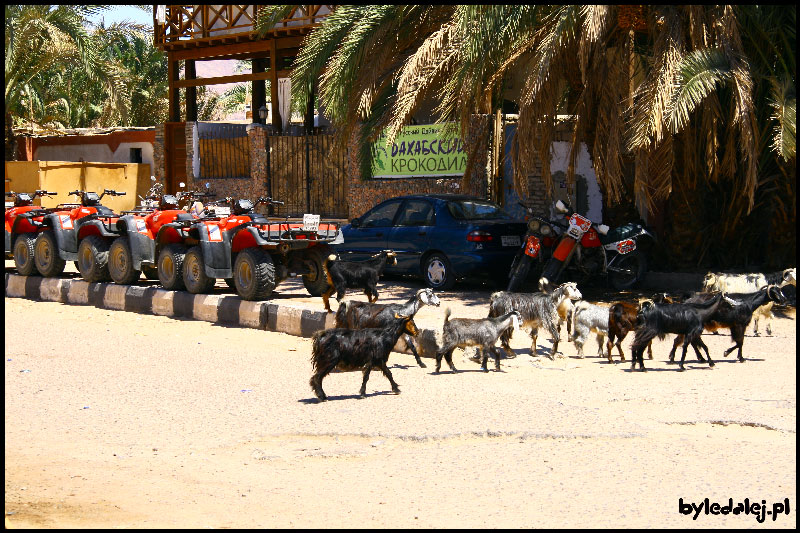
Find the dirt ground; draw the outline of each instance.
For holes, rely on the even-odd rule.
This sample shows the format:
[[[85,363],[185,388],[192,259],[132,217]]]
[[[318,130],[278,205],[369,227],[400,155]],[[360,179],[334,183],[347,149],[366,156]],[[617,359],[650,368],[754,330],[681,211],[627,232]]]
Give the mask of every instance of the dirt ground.
[[[561,338],[562,359],[542,358],[551,345],[546,334],[538,338],[539,357],[529,356],[530,337],[519,331],[511,342],[517,357],[502,360],[502,371],[485,373],[458,351],[454,359],[460,373],[433,374],[433,361],[419,369],[410,355],[394,353],[388,362],[402,393],[394,396],[380,372],[371,373],[365,398],[359,399],[360,372],[332,374],[322,382],[330,401],[317,404],[309,385],[311,339],[208,323],[45,302],[5,298],[5,513],[13,526],[38,528],[283,527],[299,528],[582,527],[796,527],[796,330],[794,309],[783,310],[773,322],[773,336],[753,337],[750,327],[744,344],[745,364],[721,356],[730,343],[728,335],[703,335],[717,364],[712,370],[688,354],[686,373],[665,362],[672,338],[654,343],[655,360],[645,360],[648,373],[630,372],[629,363],[612,364],[594,355],[594,341],[587,342],[585,359],[577,359],[574,345]],[[790,512],[759,523],[753,515],[684,515],[679,512],[679,499],[685,502],[766,502],[767,506],[790,499]],[[442,295],[443,307],[421,309],[417,322],[421,327],[440,328],[445,306],[453,307],[453,316],[485,316],[490,288],[468,287],[464,292]],[[415,288],[396,280],[382,289],[382,301],[401,300]],[[295,283],[279,287],[277,298],[314,302]],[[622,346],[629,355],[630,335]]]

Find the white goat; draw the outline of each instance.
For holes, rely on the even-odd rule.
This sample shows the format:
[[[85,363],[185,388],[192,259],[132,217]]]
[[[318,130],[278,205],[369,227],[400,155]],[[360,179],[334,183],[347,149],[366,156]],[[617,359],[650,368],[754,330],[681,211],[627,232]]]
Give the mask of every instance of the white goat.
[[[591,332],[596,333],[598,345],[598,356],[604,357],[603,348],[605,339],[608,335],[609,321],[609,308],[598,306],[585,301],[580,301],[575,304],[572,316],[572,329],[573,335],[572,339],[576,346],[580,358],[584,358],[583,347]]]

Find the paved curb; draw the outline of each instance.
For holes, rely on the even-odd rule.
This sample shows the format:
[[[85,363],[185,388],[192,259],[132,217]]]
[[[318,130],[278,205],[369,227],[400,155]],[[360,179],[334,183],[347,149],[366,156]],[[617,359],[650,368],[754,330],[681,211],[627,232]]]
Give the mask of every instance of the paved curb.
[[[286,333],[297,336],[310,337],[316,332],[334,326],[334,314],[323,311],[319,311],[295,305],[273,303],[266,301],[245,301],[237,296],[225,295],[194,295],[184,291],[171,291],[149,287],[119,285],[112,283],[89,283],[81,280],[27,276],[5,273],[5,296],[57,302],[69,304],[90,305],[101,308],[173,317],[188,318],[224,324]]]

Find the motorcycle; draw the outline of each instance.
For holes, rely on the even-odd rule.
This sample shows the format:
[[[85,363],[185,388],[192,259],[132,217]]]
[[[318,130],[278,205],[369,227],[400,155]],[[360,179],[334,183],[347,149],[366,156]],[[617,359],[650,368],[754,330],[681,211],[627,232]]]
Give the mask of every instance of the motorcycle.
[[[568,216],[568,227],[561,237],[545,267],[539,282],[540,290],[550,292],[556,285],[563,272],[568,269],[584,279],[590,276],[605,275],[612,286],[618,290],[630,289],[643,278],[647,270],[647,257],[645,251],[655,241],[655,237],[639,224],[631,223],[612,229],[608,225],[594,223],[589,219],[575,212],[559,200],[555,205],[556,210]]]
[[[527,230],[520,247],[513,261],[508,275],[509,279],[506,291],[513,292],[518,290],[528,277],[532,268],[537,272],[541,272],[542,268],[550,257],[560,234],[566,227],[537,214],[535,214],[531,206],[518,202],[526,210]]]

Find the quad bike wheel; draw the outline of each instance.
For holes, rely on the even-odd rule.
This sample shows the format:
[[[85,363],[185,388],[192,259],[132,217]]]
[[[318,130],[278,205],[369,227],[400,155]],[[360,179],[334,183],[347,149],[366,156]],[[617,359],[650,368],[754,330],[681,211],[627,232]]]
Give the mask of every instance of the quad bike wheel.
[[[115,239],[110,248],[109,253],[109,261],[108,265],[109,273],[113,281],[119,284],[129,285],[140,279],[141,271],[134,268],[132,255],[129,238],[126,236]]]
[[[96,235],[91,235],[82,239],[78,247],[78,264],[80,272],[85,281],[92,282],[108,281],[110,278],[108,267],[109,253],[109,243],[104,239]]]
[[[315,296],[321,296],[327,289],[329,285],[323,266],[327,260],[327,257],[333,253],[332,247],[326,245],[318,245],[305,250],[303,259],[307,261],[312,273],[303,275],[302,277],[304,286],[310,295]]]
[[[37,269],[42,276],[47,277],[53,277],[61,275],[65,269],[66,263],[59,255],[57,243],[54,234],[52,230],[46,230],[38,235],[34,244],[34,258]]]
[[[193,246],[186,254],[183,263],[182,270],[184,283],[188,292],[195,294],[207,293],[211,291],[215,283],[216,279],[206,276],[202,252],[200,246]]]
[[[34,274],[37,270],[35,262],[34,243],[34,238],[26,234],[21,234],[15,239],[13,250],[13,255],[16,269],[20,275],[27,276]]]
[[[157,264],[158,279],[161,285],[168,290],[182,290],[185,288],[182,269],[186,251],[185,247],[180,244],[173,243],[167,245],[160,251]]]
[[[259,248],[248,248],[238,253],[234,266],[234,281],[237,292],[243,300],[262,300],[268,298],[274,289],[276,284],[275,266],[270,254]]]

